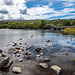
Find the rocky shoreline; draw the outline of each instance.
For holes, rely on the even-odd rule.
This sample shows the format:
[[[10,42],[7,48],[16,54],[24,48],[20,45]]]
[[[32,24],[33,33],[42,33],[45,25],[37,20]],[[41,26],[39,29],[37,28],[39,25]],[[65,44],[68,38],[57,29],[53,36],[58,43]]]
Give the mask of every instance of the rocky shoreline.
[[[44,54],[45,54],[42,47],[39,47],[33,48],[34,46],[35,45],[31,45],[26,47],[22,46],[22,43],[20,42],[19,43],[13,42],[12,46],[13,47],[8,50],[4,50],[4,52],[1,48],[0,51],[0,73],[1,73],[0,75],[17,75],[15,74],[20,75],[26,75],[24,74],[29,75],[39,75],[37,74],[44,75],[74,75],[75,73],[75,68],[74,70],[75,65],[73,59],[75,57],[75,53],[69,52],[58,52],[53,54],[49,54],[45,56]],[[52,47],[49,48],[55,49],[56,47],[54,46]],[[66,48],[71,48],[71,46],[66,46]],[[34,51],[34,54],[31,50],[30,52],[30,48],[32,51],[32,47]],[[22,38],[21,38],[17,39],[20,41],[22,40]],[[49,40],[45,41],[48,43],[51,41]],[[35,35],[31,35],[31,38],[35,37],[33,36]],[[14,58],[11,57],[14,56]],[[26,42],[25,45],[27,44]],[[71,39],[72,41],[72,38]],[[17,59],[14,59],[15,58]]]

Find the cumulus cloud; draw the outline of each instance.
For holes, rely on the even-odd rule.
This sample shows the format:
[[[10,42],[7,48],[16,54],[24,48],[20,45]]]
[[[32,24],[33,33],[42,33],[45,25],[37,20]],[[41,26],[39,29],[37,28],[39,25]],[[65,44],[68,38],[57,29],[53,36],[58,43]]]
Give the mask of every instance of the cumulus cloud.
[[[20,10],[20,13],[24,15],[25,14],[27,14],[27,9],[23,9],[25,10]]]
[[[45,4],[45,1],[48,1],[49,4],[40,6],[40,4],[36,5],[36,3],[34,7],[27,8],[26,4],[24,3],[28,2],[33,1],[35,0],[1,0],[0,3],[0,20],[5,20],[9,19],[13,20],[17,19],[16,20],[24,19],[22,20],[36,19],[44,19],[53,17],[57,17],[57,19],[59,15],[60,17],[63,16],[67,15],[71,15],[71,19],[73,14],[74,16],[75,14],[70,12],[74,12],[75,10],[75,8],[72,7],[71,9],[70,6],[74,6],[75,5],[74,1],[75,3],[75,0],[41,0],[42,3],[44,1]],[[56,3],[61,2],[62,2],[62,5],[64,6],[60,6],[64,9],[56,10],[54,9],[59,7],[54,7],[54,3],[58,2]],[[63,2],[64,1],[66,2]]]
[[[8,14],[8,11],[3,9],[4,10],[0,10],[0,13],[3,14]]]
[[[0,20],[3,20],[4,18],[4,16],[0,14]]]
[[[4,0],[4,3],[7,5],[13,5],[14,4],[12,0]]]

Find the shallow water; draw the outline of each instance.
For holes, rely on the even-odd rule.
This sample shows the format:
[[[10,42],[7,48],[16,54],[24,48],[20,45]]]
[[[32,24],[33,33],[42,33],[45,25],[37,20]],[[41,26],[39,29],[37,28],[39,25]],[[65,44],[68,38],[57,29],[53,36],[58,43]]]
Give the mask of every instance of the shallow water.
[[[75,64],[73,64],[73,59],[75,56],[75,36],[73,35],[65,35],[61,33],[53,32],[52,32],[49,30],[31,30],[15,29],[0,29],[0,49],[4,50],[3,51],[7,50],[8,57],[9,55],[13,61],[14,60],[16,59],[17,61],[18,59],[23,57],[24,59],[24,55],[22,55],[19,57],[15,57],[15,55],[10,53],[9,48],[13,48],[13,42],[16,42],[17,44],[22,43],[22,45],[19,45],[25,48],[24,49],[29,46],[32,45],[33,45],[33,47],[29,49],[32,53],[30,60],[32,60],[36,62],[34,63],[33,63],[34,65],[37,61],[39,64],[39,62],[43,62],[43,60],[46,56],[47,57],[51,59],[51,62],[47,63],[50,65],[54,65],[55,64],[62,67],[62,69],[68,70],[72,71],[70,70],[74,70]],[[42,57],[38,58],[36,58],[36,55],[39,54],[35,52],[35,48],[37,47],[41,47],[42,48],[42,52],[44,53]],[[11,75],[9,74],[13,75],[14,74],[10,73],[12,71],[8,71],[8,74],[4,72],[4,75]],[[48,40],[50,40],[50,42],[45,42]],[[66,46],[70,46],[72,48],[70,48]],[[70,55],[65,55],[68,53]],[[30,36],[35,35],[32,37]],[[19,39],[22,38],[22,40]],[[24,61],[23,64],[25,64]],[[64,75],[66,74],[61,74]],[[25,44],[26,42],[26,46]],[[33,75],[32,73],[31,75]],[[47,73],[46,75],[48,75]]]
[[[75,52],[74,48],[75,50],[75,36],[71,35],[64,35],[61,33],[50,32],[49,30],[29,30],[15,29],[0,29],[0,48],[6,49],[8,44],[10,44],[9,48],[10,46],[11,48],[12,42],[15,42],[20,43],[21,41],[23,47],[24,45],[25,47],[25,43],[27,43],[26,46],[33,45],[34,45],[35,48],[35,46],[39,47],[37,46],[41,47],[45,47],[46,44],[46,48],[50,46],[55,46],[56,48],[57,49],[52,52],[56,52],[60,50],[60,51],[66,49],[64,50],[68,49],[67,50]],[[70,49],[65,47],[67,46],[71,46],[73,48]],[[22,38],[22,40],[20,41],[19,42],[19,38]],[[45,41],[50,40],[50,42],[48,43]],[[31,39],[31,35],[35,35],[32,37]],[[72,36],[72,41],[71,39]]]

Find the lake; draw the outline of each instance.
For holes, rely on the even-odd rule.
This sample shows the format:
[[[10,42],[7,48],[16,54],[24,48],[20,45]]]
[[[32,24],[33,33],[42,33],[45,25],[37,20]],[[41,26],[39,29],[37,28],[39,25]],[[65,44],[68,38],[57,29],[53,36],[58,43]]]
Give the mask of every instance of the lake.
[[[37,62],[40,63],[38,62],[43,62],[43,58],[47,57],[50,58],[51,62],[48,63],[50,66],[55,64],[60,66],[63,69],[69,71],[70,73],[72,69],[73,73],[75,71],[74,67],[75,69],[75,64],[73,63],[73,59],[75,56],[75,36],[73,35],[65,35],[60,32],[61,33],[56,32],[52,32],[49,30],[31,30],[15,29],[0,29],[0,49],[2,49],[5,54],[5,49],[6,50],[7,50],[6,54],[7,52],[8,56],[10,56],[10,59],[15,61],[15,63],[13,64],[16,64],[16,61],[19,65],[17,66],[20,66],[20,64],[18,61],[19,58],[24,58],[25,56],[21,54],[20,57],[15,57],[15,55],[10,53],[10,49],[9,51],[10,48],[15,48],[11,45],[13,45],[13,42],[17,43],[19,46],[24,48],[24,50],[31,45],[33,45],[33,47],[29,49],[30,53],[31,51],[32,53],[30,60],[33,60],[32,62],[34,63],[35,65],[35,63],[33,61],[34,61],[37,63]],[[38,48],[36,47],[41,47],[42,49],[43,54],[42,57],[38,58],[36,58],[36,54],[37,55],[39,54],[35,52],[35,48]],[[11,75],[9,74],[14,75],[11,72],[11,70],[14,65],[13,65],[12,65],[8,72],[7,73],[4,71],[1,72],[5,75]],[[22,62],[21,64],[25,64],[27,62]],[[50,42],[45,42],[48,40],[50,40]],[[64,75],[69,75],[67,74],[61,74]],[[47,75],[45,74],[40,74],[43,75]],[[29,73],[26,75],[30,75]],[[31,69],[33,69],[32,66]],[[36,72],[34,75],[36,74],[37,75]],[[21,37],[21,41],[20,39]],[[20,44],[21,42],[21,46]],[[32,73],[31,75],[33,75]]]

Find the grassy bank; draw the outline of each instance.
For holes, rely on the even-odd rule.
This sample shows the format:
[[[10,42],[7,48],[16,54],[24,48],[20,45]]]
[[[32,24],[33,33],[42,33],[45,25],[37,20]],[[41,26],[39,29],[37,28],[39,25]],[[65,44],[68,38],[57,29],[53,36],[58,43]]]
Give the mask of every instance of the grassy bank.
[[[69,19],[71,20],[63,19],[58,19],[56,20],[33,20],[25,21],[27,20],[23,21],[9,21],[11,20],[5,21],[0,21],[0,29],[3,28],[16,29],[49,29],[53,26],[75,26],[75,19]]]
[[[64,31],[66,33],[72,34],[75,35],[75,28],[65,28]]]

